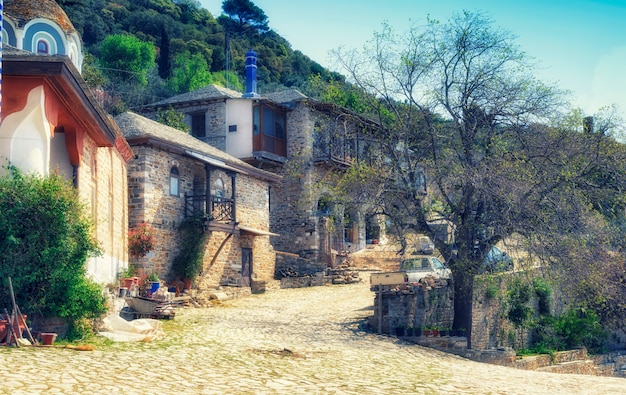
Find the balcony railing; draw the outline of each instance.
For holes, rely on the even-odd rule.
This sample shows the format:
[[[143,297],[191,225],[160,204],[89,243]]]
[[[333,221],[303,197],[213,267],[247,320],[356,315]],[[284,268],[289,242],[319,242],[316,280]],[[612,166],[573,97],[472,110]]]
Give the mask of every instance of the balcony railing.
[[[201,216],[206,218],[210,221],[224,222],[235,221],[234,214],[234,200],[230,198],[226,198],[219,196],[209,196],[209,210],[207,210],[206,205],[207,202],[206,195],[185,195],[185,217]]]

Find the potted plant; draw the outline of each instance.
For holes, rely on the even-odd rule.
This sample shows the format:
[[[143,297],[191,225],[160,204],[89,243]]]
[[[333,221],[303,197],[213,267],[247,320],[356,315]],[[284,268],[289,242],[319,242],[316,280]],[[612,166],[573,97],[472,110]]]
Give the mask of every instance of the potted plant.
[[[432,328],[429,326],[425,326],[423,330],[423,335],[424,337],[428,337],[432,336]]]
[[[433,326],[432,329],[432,336],[435,337],[439,337],[440,335],[439,331],[439,327],[437,326]]]
[[[146,280],[149,284],[150,284],[148,293],[149,295],[150,296],[160,288],[160,281],[158,275],[153,271],[148,276]]]
[[[156,241],[153,230],[148,223],[142,222],[129,230],[128,238],[129,250],[130,255],[135,258],[142,258],[151,251],[152,251],[155,245]]]
[[[128,266],[120,271],[118,275],[120,279],[120,287],[126,288],[129,292],[134,286],[138,285],[139,278],[137,277],[134,269],[132,265],[128,265]]]

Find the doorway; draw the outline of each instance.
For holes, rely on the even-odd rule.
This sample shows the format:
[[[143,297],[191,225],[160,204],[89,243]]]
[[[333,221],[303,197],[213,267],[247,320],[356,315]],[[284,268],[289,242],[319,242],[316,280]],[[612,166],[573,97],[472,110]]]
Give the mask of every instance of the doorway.
[[[242,287],[251,287],[252,269],[252,248],[242,248],[242,268],[241,273],[242,277],[241,282]]]

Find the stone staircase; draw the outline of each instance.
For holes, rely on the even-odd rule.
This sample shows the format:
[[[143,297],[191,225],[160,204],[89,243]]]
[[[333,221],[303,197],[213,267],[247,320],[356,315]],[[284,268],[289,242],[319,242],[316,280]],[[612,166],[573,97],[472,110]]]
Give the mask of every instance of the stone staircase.
[[[578,374],[603,376],[626,377],[626,356],[623,351],[611,353],[590,357],[585,348],[558,352],[552,355],[525,356],[515,361],[514,366],[521,369],[542,371],[567,374]]]
[[[530,356],[516,357],[514,350],[508,347],[488,350],[467,350],[467,339],[463,337],[401,337],[406,341],[460,356],[479,362],[512,367],[525,370],[533,370],[565,374],[576,374],[626,378],[626,350],[616,351],[589,357],[586,348],[557,352],[553,356],[546,354]]]
[[[358,270],[377,271],[394,271],[399,270],[400,257],[397,254],[399,247],[395,245],[368,244],[365,249],[349,254],[350,265]]]

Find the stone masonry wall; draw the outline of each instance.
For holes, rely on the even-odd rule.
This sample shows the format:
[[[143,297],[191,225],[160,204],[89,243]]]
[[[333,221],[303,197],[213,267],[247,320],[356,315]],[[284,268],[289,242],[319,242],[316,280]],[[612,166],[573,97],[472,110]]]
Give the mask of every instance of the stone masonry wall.
[[[516,330],[512,323],[506,317],[508,312],[506,297],[510,283],[520,276],[523,281],[532,281],[532,272],[503,272],[490,275],[475,276],[474,283],[472,309],[472,325],[471,330],[472,348],[479,350],[493,349],[501,347],[513,347],[517,349],[528,347],[532,338],[532,330]],[[538,301],[535,295],[528,304],[536,313]]]
[[[282,175],[284,179],[276,185],[272,186],[271,197],[271,229],[282,236],[272,240],[276,250],[292,253],[317,261],[317,253],[319,246],[319,233],[317,227],[316,209],[317,201],[311,197],[314,166],[311,161],[313,124],[308,108],[300,103],[295,109],[287,113],[287,163],[282,167],[277,167],[271,170]]]
[[[451,328],[453,318],[453,287],[447,285],[433,288],[421,286],[411,286],[401,290],[388,290],[381,292],[376,292],[374,303],[374,315],[370,322],[373,329],[377,329],[382,312],[382,333],[395,334],[395,328],[423,328],[429,326],[436,326],[440,328]]]

